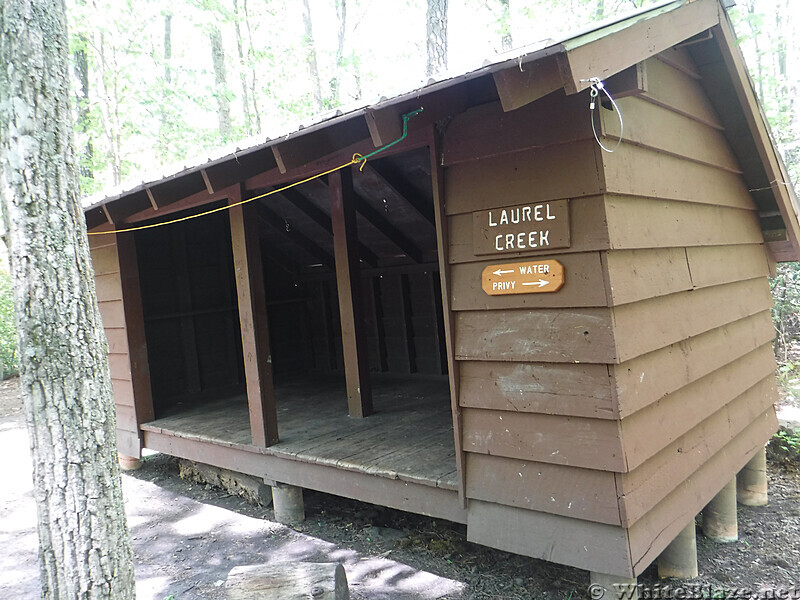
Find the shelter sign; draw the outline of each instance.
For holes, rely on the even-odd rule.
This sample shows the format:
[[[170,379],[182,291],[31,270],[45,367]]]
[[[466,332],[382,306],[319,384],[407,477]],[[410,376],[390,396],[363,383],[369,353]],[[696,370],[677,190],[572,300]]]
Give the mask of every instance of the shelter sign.
[[[568,205],[567,199],[553,201],[520,205],[511,207],[477,211],[473,212],[473,250],[475,255],[528,252],[558,248],[566,248],[570,246],[570,235]]]
[[[562,264],[555,260],[543,260],[489,265],[482,271],[482,288],[489,295],[499,295],[556,292],[564,285],[564,269]]]

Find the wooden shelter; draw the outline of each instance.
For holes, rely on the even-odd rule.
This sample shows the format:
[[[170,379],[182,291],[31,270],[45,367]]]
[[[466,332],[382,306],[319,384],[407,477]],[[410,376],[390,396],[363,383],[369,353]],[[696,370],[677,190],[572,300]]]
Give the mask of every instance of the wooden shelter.
[[[309,488],[467,524],[467,538],[483,545],[616,576],[635,577],[648,565],[759,450],[777,428],[768,276],[776,261],[796,260],[800,254],[797,205],[784,167],[772,143],[724,8],[717,0],[679,0],[662,4],[558,42],[549,42],[392,99],[324,116],[286,136],[257,142],[115,193],[86,207],[87,222],[90,236],[98,294],[110,348],[120,452],[138,458],[143,447],[257,476],[271,484]],[[407,137],[367,160],[312,178],[402,137],[404,115],[421,107],[425,110],[408,119]],[[601,79],[620,111],[601,101],[590,113],[590,79]],[[212,214],[163,226],[121,231],[214,210]],[[591,116],[602,144],[617,151],[604,152],[593,135]]]

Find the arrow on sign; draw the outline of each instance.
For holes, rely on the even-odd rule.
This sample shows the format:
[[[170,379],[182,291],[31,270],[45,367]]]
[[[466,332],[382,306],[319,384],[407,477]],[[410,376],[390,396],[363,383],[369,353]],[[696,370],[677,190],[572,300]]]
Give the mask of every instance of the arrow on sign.
[[[502,276],[504,274],[510,274],[514,273],[514,270],[503,270],[499,269],[495,271],[494,270],[493,274],[498,276]]]
[[[523,287],[524,286],[529,286],[534,285],[540,287],[540,288],[545,286],[549,284],[551,282],[550,281],[542,279],[538,280],[540,281],[532,282],[522,282]]]

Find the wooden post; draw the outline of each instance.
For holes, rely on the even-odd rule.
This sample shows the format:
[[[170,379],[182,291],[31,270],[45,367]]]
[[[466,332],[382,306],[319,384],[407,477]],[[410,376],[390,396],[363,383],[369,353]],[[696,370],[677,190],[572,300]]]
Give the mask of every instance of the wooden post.
[[[251,203],[229,209],[235,279],[236,283],[247,395],[249,410],[252,444],[256,446],[268,446],[278,442],[277,416],[272,377],[272,361],[270,348],[262,264],[255,206]],[[239,187],[229,198],[229,203],[234,204],[241,200],[242,193]]]
[[[357,227],[351,168],[343,168],[329,175],[329,183],[337,281],[349,414],[355,417],[364,417],[372,414],[373,409],[365,326],[363,315],[362,285],[358,255],[358,244]]]
[[[709,503],[703,511],[703,522],[702,527],[704,535],[710,539],[719,542],[735,542],[738,538],[737,505],[736,478],[733,478]]]
[[[230,571],[225,584],[227,600],[349,600],[349,588],[344,567],[338,563],[319,563],[289,562],[285,563],[239,566]]]
[[[142,460],[139,458],[129,456],[121,454],[118,454],[118,463],[122,471],[134,471],[139,469],[142,465]]]
[[[592,599],[615,600],[619,598],[625,598],[629,600],[638,600],[638,587],[636,578],[628,578],[594,572],[590,572],[590,578],[589,597]]]
[[[661,554],[658,558],[658,572],[659,578],[694,578],[698,576],[697,555],[695,527],[695,522],[693,518],[690,523],[684,528]]]
[[[765,506],[768,502],[767,476],[766,469],[766,452],[765,448],[761,448],[739,472],[736,478],[737,482],[737,498],[739,503],[748,506]]]
[[[461,507],[466,508],[465,454],[462,439],[462,415],[458,397],[459,375],[458,365],[454,354],[455,319],[450,309],[449,287],[450,271],[448,259],[449,254],[448,221],[445,207],[444,169],[440,162],[441,151],[441,140],[434,127],[430,127],[429,145],[435,224],[436,233],[444,332],[446,343],[448,371],[454,434],[456,465],[458,476],[458,491]]]
[[[278,523],[287,524],[295,524],[305,521],[305,515],[302,488],[297,487],[285,484],[277,484],[272,486],[272,499],[275,518]]]
[[[128,355],[135,416],[137,426],[155,419],[150,376],[139,273],[134,234],[130,232],[115,235],[116,239],[125,322],[125,330],[128,346]],[[142,431],[138,431],[140,451],[133,458],[141,458]]]

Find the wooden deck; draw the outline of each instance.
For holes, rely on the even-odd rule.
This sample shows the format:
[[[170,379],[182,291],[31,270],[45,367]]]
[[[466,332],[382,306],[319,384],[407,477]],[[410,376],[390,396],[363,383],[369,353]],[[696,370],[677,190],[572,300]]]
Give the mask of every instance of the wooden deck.
[[[348,417],[344,381],[336,378],[311,377],[275,385],[280,442],[267,448],[252,447],[246,399],[244,395],[221,399],[163,417],[140,426],[146,432],[203,442],[209,445],[257,451],[261,454],[451,490],[457,490],[457,480],[450,398],[447,379],[441,378],[405,378],[393,376],[374,376],[373,381],[375,414],[363,419]]]

